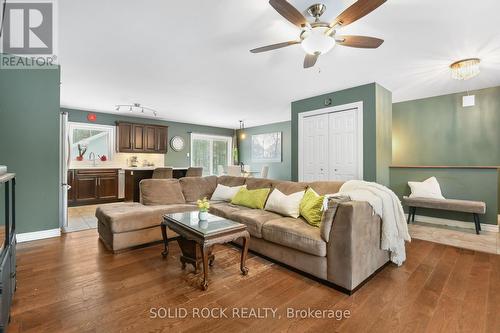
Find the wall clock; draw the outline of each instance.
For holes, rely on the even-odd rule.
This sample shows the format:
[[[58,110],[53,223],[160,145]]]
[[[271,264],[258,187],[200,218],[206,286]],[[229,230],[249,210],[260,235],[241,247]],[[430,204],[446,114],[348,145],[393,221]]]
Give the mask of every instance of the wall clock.
[[[178,152],[183,150],[185,145],[184,140],[182,137],[178,136],[173,136],[170,142],[171,147],[173,150]]]

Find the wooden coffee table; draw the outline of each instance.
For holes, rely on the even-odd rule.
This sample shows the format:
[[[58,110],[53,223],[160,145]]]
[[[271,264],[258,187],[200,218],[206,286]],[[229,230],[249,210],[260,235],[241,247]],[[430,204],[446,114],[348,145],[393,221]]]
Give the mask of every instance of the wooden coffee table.
[[[198,216],[198,212],[184,212],[186,213],[165,214],[161,224],[161,228],[164,244],[164,250],[161,255],[165,258],[168,254],[169,250],[169,240],[167,236],[167,228],[171,229],[179,235],[176,239],[182,252],[180,259],[183,270],[188,263],[194,266],[196,272],[201,264],[203,264],[203,280],[200,287],[206,291],[208,287],[208,267],[214,264],[215,257],[212,251],[215,244],[224,244],[242,238],[243,242],[241,253],[240,269],[243,275],[248,275],[248,269],[245,265],[247,255],[250,236],[245,225],[237,222],[210,214],[207,221],[199,221]]]

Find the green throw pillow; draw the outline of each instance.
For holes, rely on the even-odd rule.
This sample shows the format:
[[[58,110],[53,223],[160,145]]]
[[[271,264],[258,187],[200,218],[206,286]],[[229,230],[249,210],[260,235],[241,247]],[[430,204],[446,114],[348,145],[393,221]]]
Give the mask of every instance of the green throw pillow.
[[[265,204],[270,190],[269,188],[263,188],[261,189],[249,190],[243,186],[232,199],[231,202],[233,204],[243,206],[250,208],[259,209],[264,209]]]
[[[308,223],[313,226],[318,227],[320,226],[322,217],[322,211],[324,196],[319,196],[312,188],[308,188],[300,204],[300,215],[305,218]]]

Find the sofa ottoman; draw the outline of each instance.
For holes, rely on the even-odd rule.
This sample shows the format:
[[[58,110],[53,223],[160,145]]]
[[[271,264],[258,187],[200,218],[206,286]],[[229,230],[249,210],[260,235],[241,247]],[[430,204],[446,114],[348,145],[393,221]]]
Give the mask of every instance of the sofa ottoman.
[[[194,204],[181,204],[146,206],[139,203],[130,203],[118,203],[99,206],[96,210],[96,216],[98,220],[98,231],[100,239],[109,250],[116,252],[126,249],[162,241],[161,231],[159,227],[163,214],[189,211],[193,211],[197,209]],[[169,231],[168,237],[175,237],[175,233]]]

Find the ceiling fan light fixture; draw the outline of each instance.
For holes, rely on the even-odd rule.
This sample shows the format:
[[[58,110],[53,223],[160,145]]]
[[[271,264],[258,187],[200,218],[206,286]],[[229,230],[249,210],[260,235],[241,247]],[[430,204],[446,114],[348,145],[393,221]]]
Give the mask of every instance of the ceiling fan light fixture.
[[[326,34],[327,27],[316,27],[309,30],[305,30],[302,34],[302,40],[301,45],[305,52],[311,55],[320,55],[325,54],[331,51],[335,47],[336,43],[334,38]]]

